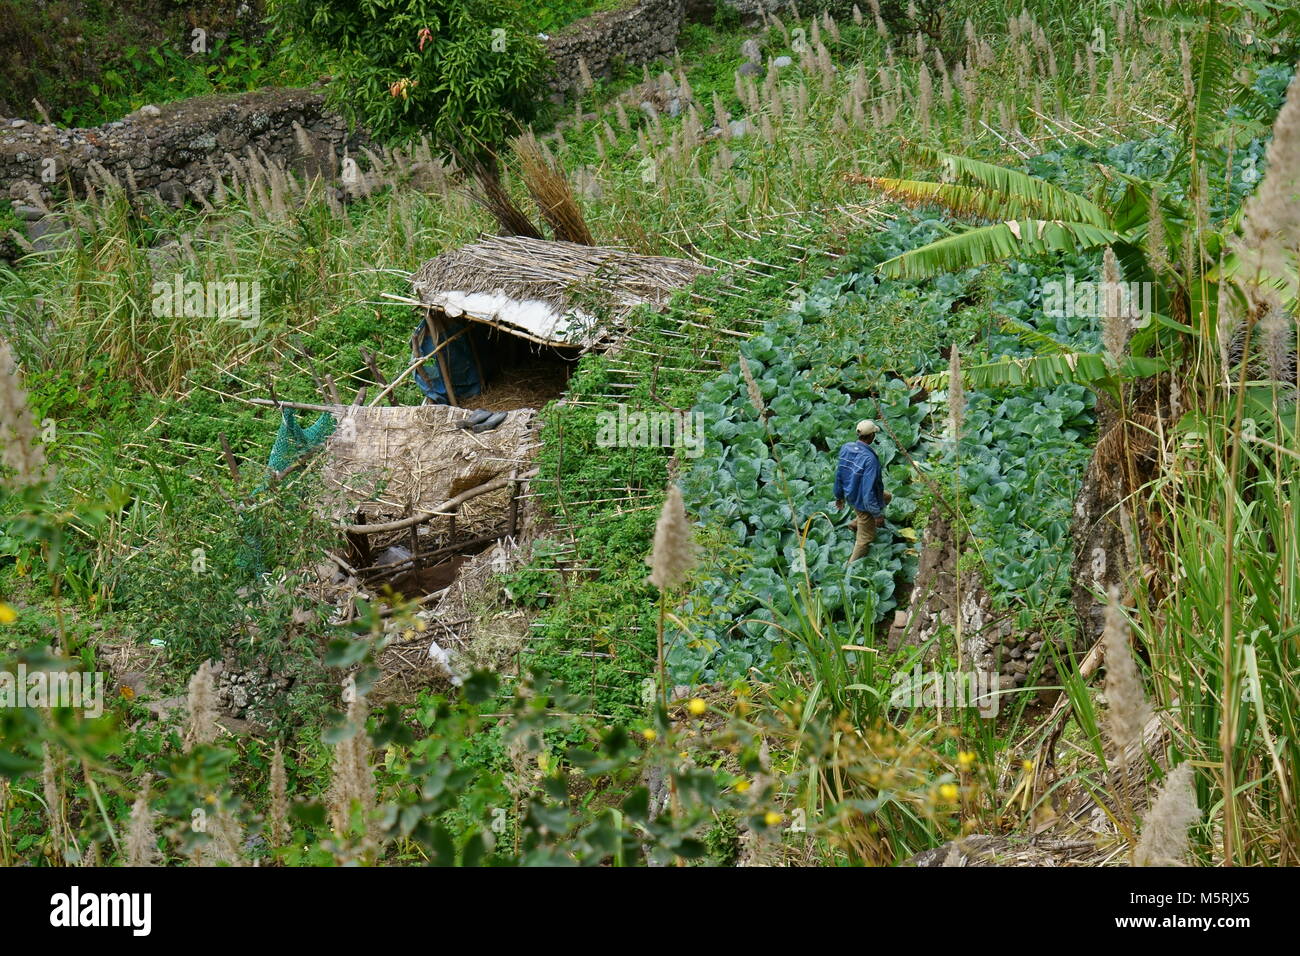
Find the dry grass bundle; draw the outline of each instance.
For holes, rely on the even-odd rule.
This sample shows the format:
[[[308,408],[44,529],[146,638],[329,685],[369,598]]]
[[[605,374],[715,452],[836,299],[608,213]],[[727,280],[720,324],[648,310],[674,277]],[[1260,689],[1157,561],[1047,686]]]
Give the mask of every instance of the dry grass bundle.
[[[478,188],[468,187],[463,190],[464,194],[487,210],[497,222],[502,236],[518,236],[535,239],[543,238],[540,230],[516,204],[502,183],[496,167],[480,161],[470,160],[458,155],[456,159],[458,166],[471,171]]]
[[[556,240],[594,246],[594,240],[568,181],[563,172],[544,151],[531,130],[512,140],[512,149],[518,162],[521,177],[530,195],[538,205],[542,216],[550,227]]]

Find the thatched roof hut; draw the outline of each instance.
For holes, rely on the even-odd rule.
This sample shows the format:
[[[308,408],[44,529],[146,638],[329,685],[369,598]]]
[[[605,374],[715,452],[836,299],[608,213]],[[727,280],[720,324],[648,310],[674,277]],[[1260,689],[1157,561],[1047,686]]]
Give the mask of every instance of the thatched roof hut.
[[[412,277],[413,292],[421,304],[448,317],[487,324],[541,345],[586,349],[608,346],[617,340],[628,315],[639,306],[663,307],[673,293],[710,269],[689,260],[639,255],[621,249],[518,237],[490,237],[427,261]]]

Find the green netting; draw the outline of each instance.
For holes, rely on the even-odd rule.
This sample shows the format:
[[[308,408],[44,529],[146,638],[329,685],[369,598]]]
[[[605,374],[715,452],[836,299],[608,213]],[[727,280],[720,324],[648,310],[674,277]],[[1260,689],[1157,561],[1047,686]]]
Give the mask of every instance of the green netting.
[[[271,474],[281,472],[293,465],[302,455],[320,446],[334,431],[336,422],[332,414],[324,412],[306,429],[299,424],[294,410],[283,407],[281,423],[269,456],[267,477],[252,493],[256,495],[269,488]],[[244,512],[238,517],[243,531],[243,545],[236,559],[237,566],[251,575],[260,574],[266,570],[265,557],[261,539],[249,514]]]
[[[336,424],[334,417],[328,412],[321,413],[317,420],[305,429],[298,424],[295,410],[284,408],[282,412],[282,422],[275,440],[268,463],[269,468],[275,472],[280,472],[292,465],[301,455],[321,445],[334,431]]]

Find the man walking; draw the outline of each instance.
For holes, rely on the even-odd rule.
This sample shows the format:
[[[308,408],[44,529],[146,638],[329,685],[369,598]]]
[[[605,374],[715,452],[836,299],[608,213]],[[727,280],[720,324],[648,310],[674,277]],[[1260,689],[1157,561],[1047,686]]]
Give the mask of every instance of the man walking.
[[[849,565],[866,554],[879,526],[883,523],[883,509],[893,496],[888,492],[884,492],[879,458],[871,446],[879,429],[873,420],[861,420],[856,427],[858,441],[846,443],[840,450],[834,488],[837,509],[843,509],[846,499],[856,510],[856,539]]]

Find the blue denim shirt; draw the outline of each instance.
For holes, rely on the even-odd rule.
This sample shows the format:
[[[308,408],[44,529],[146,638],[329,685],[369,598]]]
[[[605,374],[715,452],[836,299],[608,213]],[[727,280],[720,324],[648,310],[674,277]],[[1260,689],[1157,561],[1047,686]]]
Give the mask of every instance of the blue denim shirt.
[[[884,493],[879,458],[869,445],[861,441],[853,441],[843,445],[840,451],[834,487],[835,500],[845,499],[857,511],[864,511],[879,518],[884,508]]]

